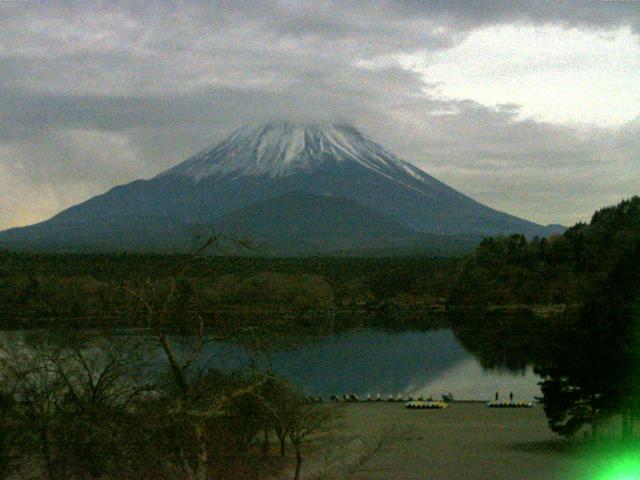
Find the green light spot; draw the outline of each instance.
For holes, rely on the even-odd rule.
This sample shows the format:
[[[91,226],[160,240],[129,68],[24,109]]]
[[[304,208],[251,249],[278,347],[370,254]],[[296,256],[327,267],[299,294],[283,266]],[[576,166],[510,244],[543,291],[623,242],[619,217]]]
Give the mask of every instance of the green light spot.
[[[640,459],[638,455],[629,455],[603,462],[605,466],[600,473],[596,476],[594,480],[640,480]]]

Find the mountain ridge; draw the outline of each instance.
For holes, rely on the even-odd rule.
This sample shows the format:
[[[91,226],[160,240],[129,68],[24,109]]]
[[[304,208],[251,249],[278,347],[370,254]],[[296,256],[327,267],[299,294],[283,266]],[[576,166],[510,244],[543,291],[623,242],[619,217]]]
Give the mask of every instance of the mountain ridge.
[[[341,199],[363,208],[419,234],[484,236],[515,233],[543,236],[557,231],[488,207],[457,191],[410,163],[400,159],[349,125],[274,123],[240,128],[221,142],[146,180],[138,180],[119,186],[59,213],[47,221],[31,226],[0,232],[0,244],[8,248],[57,249],[69,246],[89,251],[93,248],[138,251],[145,248],[152,251],[183,250],[187,248],[186,232],[196,225],[217,225],[221,218],[237,215],[240,220],[250,215],[246,210],[288,193],[297,192],[313,195],[316,202],[323,203],[327,216],[335,209],[341,209],[333,199]],[[278,212],[272,210],[269,214],[281,228],[280,234],[285,240],[296,227],[277,218]],[[353,225],[358,224],[358,219],[352,216]],[[309,213],[315,210],[307,204]],[[393,228],[400,237],[399,229]]]

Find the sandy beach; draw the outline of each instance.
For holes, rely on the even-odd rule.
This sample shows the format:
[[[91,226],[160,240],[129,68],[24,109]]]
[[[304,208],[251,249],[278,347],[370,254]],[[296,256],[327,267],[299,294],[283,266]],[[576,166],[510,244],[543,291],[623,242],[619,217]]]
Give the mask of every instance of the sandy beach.
[[[304,478],[327,478],[429,480],[461,479],[476,480],[565,480],[571,478],[586,478],[588,459],[568,451],[567,444],[549,430],[541,407],[517,409],[491,409],[480,403],[454,403],[444,410],[407,410],[402,403],[372,403],[346,404],[337,407],[340,417],[338,425],[322,444],[318,444],[312,457],[306,462]]]

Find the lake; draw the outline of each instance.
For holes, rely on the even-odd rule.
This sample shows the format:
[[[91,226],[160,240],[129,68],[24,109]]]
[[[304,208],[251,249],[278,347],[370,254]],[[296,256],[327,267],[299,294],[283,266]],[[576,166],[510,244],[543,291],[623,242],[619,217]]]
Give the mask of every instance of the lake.
[[[541,393],[537,384],[539,379],[530,368],[520,372],[484,369],[475,357],[464,349],[450,330],[408,331],[399,332],[370,329],[357,329],[345,332],[308,338],[296,346],[257,355],[236,343],[215,341],[206,344],[198,362],[199,367],[213,367],[229,371],[247,367],[252,361],[261,369],[271,368],[275,373],[290,380],[308,395],[328,397],[333,394],[356,393],[362,400],[369,394],[375,397],[379,392],[384,399],[389,395],[433,396],[437,400],[443,394],[452,393],[457,400],[492,400],[496,392],[500,392],[500,398],[507,398],[512,391],[516,400],[532,400]],[[18,342],[22,332],[0,332],[0,343]],[[175,337],[177,352],[188,353],[189,337]],[[154,364],[159,370],[164,364],[163,354],[159,350]]]
[[[431,396],[439,400],[441,394],[451,392],[456,399],[475,399],[490,400],[498,391],[503,399],[513,392],[516,400],[532,400],[541,393],[537,384],[539,380],[530,367],[523,372],[513,372],[506,370],[484,370],[475,358],[462,347],[450,330],[413,331],[395,332],[366,329],[360,329],[315,338],[298,347],[272,353],[256,359],[261,368],[272,368],[274,372],[290,380],[310,395],[321,395],[327,397],[332,394],[355,393],[361,398],[379,393],[385,398],[390,394],[418,395]],[[227,370],[237,369],[247,365],[250,357],[244,349],[234,344],[217,342],[206,346],[201,363],[215,366]]]

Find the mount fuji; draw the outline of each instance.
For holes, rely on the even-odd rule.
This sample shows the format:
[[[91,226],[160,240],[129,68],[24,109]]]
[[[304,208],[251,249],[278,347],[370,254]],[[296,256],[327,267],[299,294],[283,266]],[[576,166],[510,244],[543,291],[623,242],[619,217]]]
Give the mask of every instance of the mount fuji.
[[[13,249],[69,251],[131,251],[176,252],[189,250],[195,228],[254,238],[264,254],[295,255],[314,253],[416,251],[444,254],[471,248],[482,236],[517,233],[545,236],[563,230],[558,226],[543,226],[490,208],[453,189],[411,164],[398,158],[350,125],[327,124],[272,123],[242,127],[222,141],[148,180],[138,180],[119,186],[68,209],[41,223],[0,232],[0,247]]]

